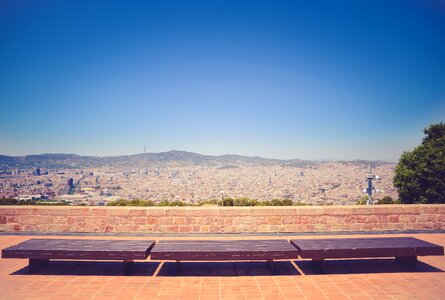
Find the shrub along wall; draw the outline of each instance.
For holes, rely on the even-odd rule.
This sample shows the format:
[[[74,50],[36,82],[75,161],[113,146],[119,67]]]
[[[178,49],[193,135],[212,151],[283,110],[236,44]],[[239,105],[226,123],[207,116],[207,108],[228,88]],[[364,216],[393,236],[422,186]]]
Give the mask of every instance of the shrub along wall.
[[[112,232],[135,233],[244,233],[248,232],[259,233],[286,232],[292,233],[311,232],[330,232],[406,230],[445,230],[445,205],[384,205],[380,206],[331,206],[283,207],[65,207],[31,206],[0,206],[0,231],[13,232]]]

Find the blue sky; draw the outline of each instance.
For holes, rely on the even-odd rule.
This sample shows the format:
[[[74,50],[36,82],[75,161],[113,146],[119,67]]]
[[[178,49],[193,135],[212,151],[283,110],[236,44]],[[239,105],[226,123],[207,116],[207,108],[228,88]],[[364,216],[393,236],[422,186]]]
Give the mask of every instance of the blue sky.
[[[148,153],[176,149],[216,155],[229,153],[279,158],[325,159],[377,159],[397,161],[401,153],[418,145],[423,135],[421,130],[429,124],[445,120],[445,5],[443,1],[425,0],[343,1],[6,1],[0,1],[0,154],[17,155],[41,153],[74,153],[86,155],[112,155],[141,153],[145,144]]]

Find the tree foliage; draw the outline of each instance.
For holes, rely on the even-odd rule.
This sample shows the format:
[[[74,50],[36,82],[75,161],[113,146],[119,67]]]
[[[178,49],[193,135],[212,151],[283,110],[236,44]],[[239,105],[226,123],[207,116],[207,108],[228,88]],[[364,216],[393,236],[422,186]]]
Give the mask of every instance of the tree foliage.
[[[378,199],[377,203],[378,205],[387,204],[400,204],[400,201],[398,200],[393,200],[392,197],[388,196],[384,196],[383,198],[379,199]]]
[[[9,198],[0,198],[0,205],[41,205],[54,206],[58,206],[68,205],[70,204],[63,200],[59,202],[49,202],[41,200],[20,200]]]
[[[118,199],[120,200],[113,201],[108,203],[107,206],[152,206],[156,205],[153,201],[147,200],[140,200],[134,199],[136,200],[132,200]]]
[[[181,201],[177,200],[173,201],[164,200],[160,202],[156,203],[150,200],[129,200],[121,199],[114,201],[108,203],[107,206],[199,206],[211,204],[211,205],[226,206],[284,206],[301,205],[305,204],[294,204],[292,200],[288,199],[274,199],[270,201],[260,201],[256,199],[252,199],[245,197],[241,197],[239,198],[225,198],[221,200],[216,200],[216,199],[201,201],[195,204]]]
[[[416,148],[412,151],[404,152],[402,155],[396,168],[396,174],[394,178],[394,185],[398,190],[401,203],[445,203],[445,123],[440,123],[431,125],[424,130],[425,136],[421,145]]]
[[[367,202],[368,196],[364,195],[366,196],[363,196],[358,199],[357,198],[356,204],[359,205],[365,205]]]

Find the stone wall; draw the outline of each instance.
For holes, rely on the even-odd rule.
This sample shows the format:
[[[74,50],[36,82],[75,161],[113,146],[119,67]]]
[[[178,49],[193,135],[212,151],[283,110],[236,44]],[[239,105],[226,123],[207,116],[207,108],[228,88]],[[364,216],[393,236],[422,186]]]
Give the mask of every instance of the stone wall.
[[[361,231],[445,230],[445,205],[383,205],[379,206],[318,206],[296,207],[117,207],[71,207],[25,206],[0,206],[0,231],[15,232],[110,232],[135,233],[244,233],[248,232],[261,233],[284,232],[294,233],[311,232],[338,232]]]

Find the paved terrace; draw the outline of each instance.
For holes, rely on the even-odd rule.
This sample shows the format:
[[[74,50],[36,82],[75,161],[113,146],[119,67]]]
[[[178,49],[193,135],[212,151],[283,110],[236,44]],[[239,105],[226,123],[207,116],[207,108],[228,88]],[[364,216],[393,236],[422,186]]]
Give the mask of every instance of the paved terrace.
[[[419,267],[417,271],[405,266],[394,263],[394,259],[338,260],[326,261],[325,274],[316,274],[312,268],[310,261],[297,260],[292,262],[280,261],[275,263],[276,275],[272,275],[264,262],[238,262],[182,263],[180,274],[175,274],[175,264],[167,262],[162,264],[148,260],[137,262],[130,276],[122,276],[122,262],[52,261],[48,266],[33,274],[27,274],[27,259],[0,259],[0,299],[7,299],[429,299],[445,299],[445,256],[419,257]],[[432,234],[362,235],[342,235],[337,237],[413,236],[440,245],[445,245],[445,233],[433,233]],[[0,248],[4,248],[37,236],[15,235],[0,235]],[[75,236],[69,235],[62,238],[108,239],[147,239],[147,236]],[[227,236],[203,237],[190,236],[180,239],[260,239],[265,237],[257,236]],[[327,236],[317,235],[315,236],[298,236],[298,238],[323,238]],[[277,236],[276,238],[294,238],[297,236]],[[61,238],[60,236],[40,236],[47,238]],[[162,240],[179,238],[162,236]],[[161,237],[150,236],[149,239],[159,240]]]

